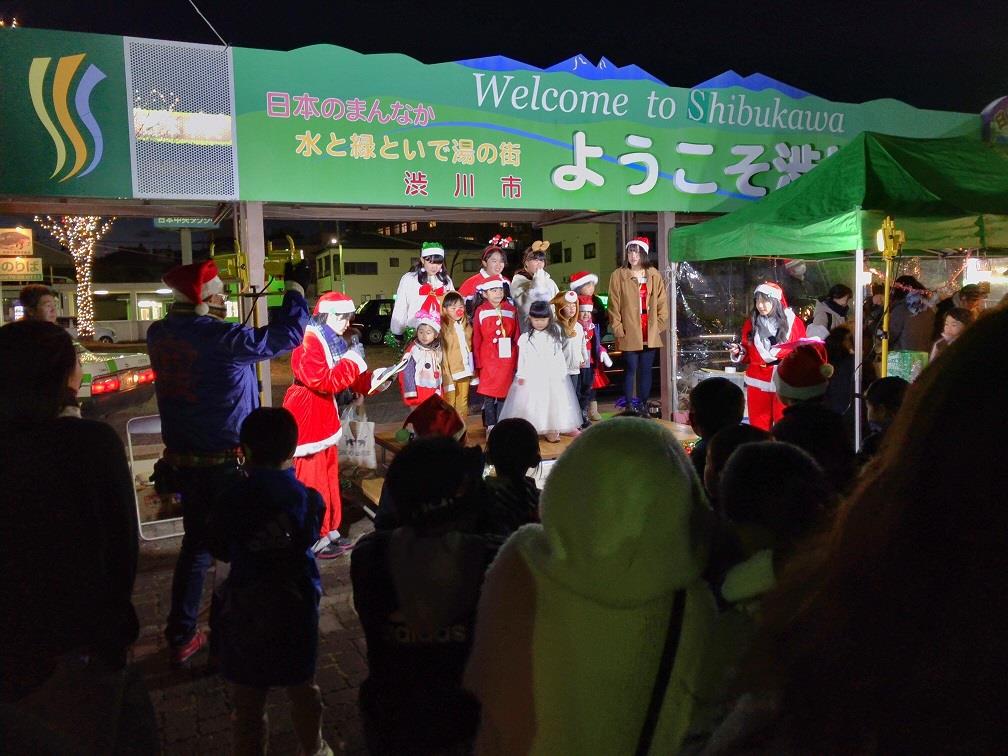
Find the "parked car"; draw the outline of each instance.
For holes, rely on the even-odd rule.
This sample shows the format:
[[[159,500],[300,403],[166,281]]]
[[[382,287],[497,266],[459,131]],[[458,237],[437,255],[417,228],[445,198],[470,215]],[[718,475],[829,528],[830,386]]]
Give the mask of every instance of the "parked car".
[[[82,383],[78,394],[82,415],[86,417],[103,417],[117,410],[146,403],[153,396],[155,376],[148,355],[144,353],[93,353],[75,340],[74,344],[83,370]]]
[[[363,342],[374,345],[382,344],[385,334],[389,329],[394,303],[394,299],[373,299],[361,304],[358,308],[353,318],[352,325],[361,331]]]
[[[115,343],[117,339],[115,332],[111,329],[96,324],[94,328],[94,340],[105,343]],[[78,339],[77,321],[76,317],[69,317],[63,316],[57,318],[57,323],[69,333],[74,340]]]

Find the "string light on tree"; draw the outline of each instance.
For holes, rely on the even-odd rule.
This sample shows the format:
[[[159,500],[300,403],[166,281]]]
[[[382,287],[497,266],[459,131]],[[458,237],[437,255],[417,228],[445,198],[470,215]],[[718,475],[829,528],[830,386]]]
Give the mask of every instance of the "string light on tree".
[[[92,266],[96,244],[109,232],[116,217],[106,218],[99,216],[60,216],[55,219],[49,216],[42,218],[35,216],[34,221],[51,234],[56,241],[70,253],[74,263],[77,283],[76,297],[77,326],[79,335],[83,338],[92,339],[94,335],[94,315],[92,285]]]

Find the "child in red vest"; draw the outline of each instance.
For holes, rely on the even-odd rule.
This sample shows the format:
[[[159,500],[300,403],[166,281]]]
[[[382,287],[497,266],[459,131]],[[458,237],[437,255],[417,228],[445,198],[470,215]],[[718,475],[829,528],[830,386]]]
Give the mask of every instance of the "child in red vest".
[[[483,421],[488,433],[497,422],[499,413],[513,380],[517,363],[517,342],[518,338],[517,311],[514,305],[505,300],[504,279],[500,276],[494,276],[477,285],[478,296],[485,298],[476,307],[473,314],[472,347],[475,371],[479,381],[477,393],[483,397]]]

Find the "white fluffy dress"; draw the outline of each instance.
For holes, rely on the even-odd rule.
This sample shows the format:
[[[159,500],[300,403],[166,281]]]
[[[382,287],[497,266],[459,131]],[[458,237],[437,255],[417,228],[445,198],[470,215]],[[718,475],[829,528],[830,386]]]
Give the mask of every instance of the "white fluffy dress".
[[[499,416],[501,420],[513,417],[523,418],[531,423],[540,434],[550,431],[567,432],[576,430],[582,423],[579,404],[567,373],[567,366],[561,342],[548,331],[524,332],[518,339],[518,357],[516,374]]]

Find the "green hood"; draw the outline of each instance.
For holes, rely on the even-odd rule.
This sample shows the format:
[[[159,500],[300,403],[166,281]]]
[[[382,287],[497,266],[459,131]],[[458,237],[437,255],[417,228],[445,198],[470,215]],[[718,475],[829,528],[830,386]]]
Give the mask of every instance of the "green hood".
[[[597,424],[578,437],[552,468],[540,502],[542,525],[524,528],[516,534],[516,544],[533,570],[575,594],[607,606],[625,608],[648,604],[690,584],[699,577],[706,563],[708,537],[714,519],[692,465],[672,433],[656,421],[636,418],[617,418]]]

